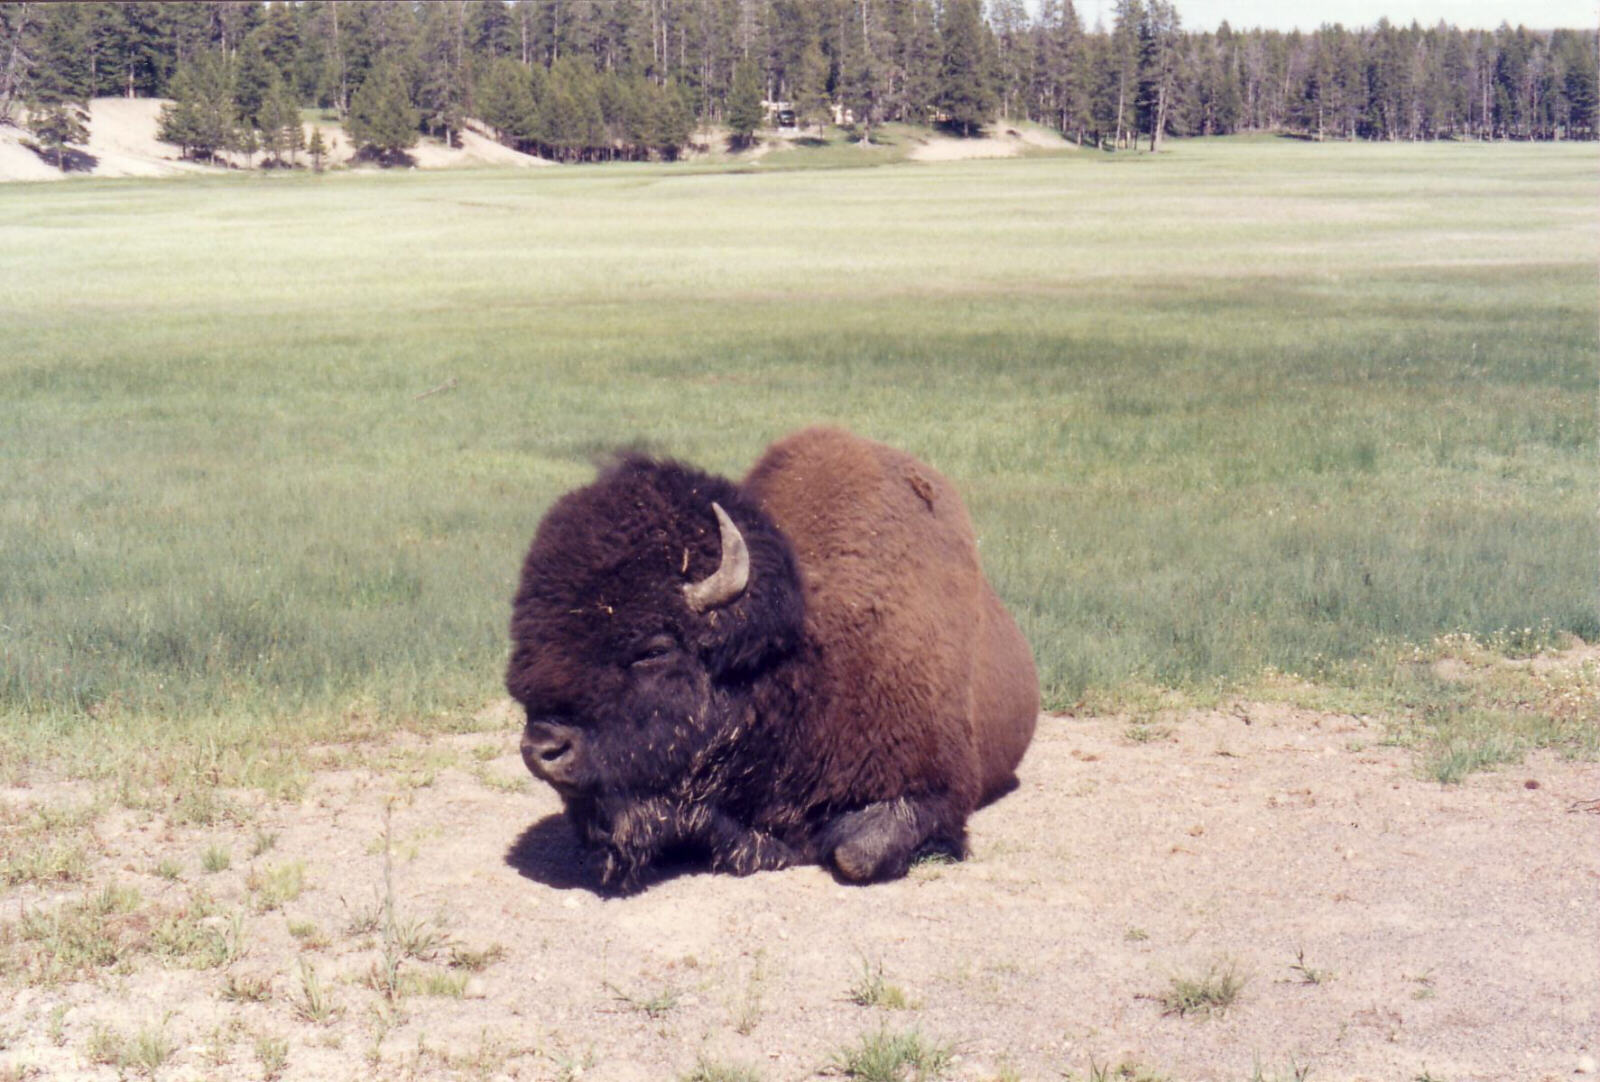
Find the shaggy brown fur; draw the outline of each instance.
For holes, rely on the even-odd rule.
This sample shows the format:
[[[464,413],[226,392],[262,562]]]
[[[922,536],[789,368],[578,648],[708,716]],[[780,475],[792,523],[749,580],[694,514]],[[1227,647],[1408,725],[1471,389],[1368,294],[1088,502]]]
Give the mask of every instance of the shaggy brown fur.
[[[663,855],[686,851],[704,856],[713,868],[741,873],[803,861],[829,861],[843,878],[864,881],[900,875],[919,852],[965,853],[965,819],[979,802],[1006,790],[1031,737],[1038,706],[1037,681],[1028,645],[982,575],[970,521],[954,488],[934,470],[903,453],[835,429],[809,429],[773,445],[738,487],[678,464],[629,457],[550,509],[530,550],[514,609],[508,687],[528,711],[523,754],[531,770],[557,788],[606,885],[628,889]],[[700,616],[683,603],[682,585],[709,575],[721,558],[712,500],[723,506],[749,545],[752,570],[744,593]]]

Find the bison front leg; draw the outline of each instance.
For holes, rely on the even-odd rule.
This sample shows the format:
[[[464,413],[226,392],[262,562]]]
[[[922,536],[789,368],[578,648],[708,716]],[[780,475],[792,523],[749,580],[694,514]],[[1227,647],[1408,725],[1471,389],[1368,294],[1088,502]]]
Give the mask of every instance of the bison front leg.
[[[717,811],[712,813],[705,836],[711,870],[742,876],[765,870],[774,870],[789,867],[800,862],[799,855],[785,843],[764,832],[747,827],[724,813]]]
[[[937,852],[959,859],[965,854],[964,818],[956,814],[947,797],[903,797],[875,803],[837,817],[827,828],[819,848],[843,878],[860,883],[902,877],[916,856]]]

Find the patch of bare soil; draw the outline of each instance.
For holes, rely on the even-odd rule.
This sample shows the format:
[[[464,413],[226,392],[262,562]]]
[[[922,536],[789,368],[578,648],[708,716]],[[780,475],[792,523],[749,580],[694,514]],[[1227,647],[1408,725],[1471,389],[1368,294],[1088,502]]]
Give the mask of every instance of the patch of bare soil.
[[[1074,144],[1056,133],[1030,126],[1019,128],[1002,127],[972,138],[959,138],[951,136],[934,136],[910,152],[909,157],[914,160],[935,162],[1018,156],[1028,148],[1062,150],[1074,148]]]
[[[59,170],[24,145],[32,139],[21,126],[0,125],[0,181],[61,179],[67,176],[135,177],[214,172],[231,165],[236,168],[259,164],[263,157],[221,153],[218,165],[181,160],[179,148],[156,139],[161,106],[168,103],[163,99],[107,97],[90,101],[89,141],[76,151],[82,167],[69,173]],[[428,169],[493,166],[535,167],[554,163],[501,145],[472,123],[461,133],[460,146],[450,147],[439,140],[423,139],[408,155],[417,168]],[[355,150],[337,124],[323,124],[327,166],[350,165]],[[309,166],[310,156],[303,151],[295,156],[300,166]],[[311,126],[306,125],[306,138],[309,143]]]
[[[825,1076],[863,1035],[917,1031],[925,1045],[948,1048],[947,1078],[1088,1078],[1092,1067],[1129,1065],[1172,1080],[1291,1078],[1302,1068],[1314,1079],[1568,1079],[1600,1055],[1600,952],[1595,905],[1600,884],[1600,772],[1547,755],[1446,788],[1419,778],[1410,752],[1383,744],[1380,721],[1248,704],[1139,727],[1115,717],[1044,717],[1015,791],[973,817],[969,861],[918,866],[905,881],[849,888],[814,866],[742,878],[686,873],[630,898],[602,898],[589,890],[553,793],[525,783],[509,714],[504,735],[454,737],[404,751],[404,767],[322,770],[298,805],[260,805],[238,825],[176,826],[142,812],[106,812],[90,881],[58,890],[20,885],[0,894],[0,958],[20,947],[19,914],[75,904],[113,882],[134,888],[158,916],[210,898],[209,923],[243,955],[210,969],[151,951],[61,982],[0,973],[0,1077],[109,1078],[137,1068],[136,1036],[157,1033],[170,1044],[153,1074],[176,1079],[472,1078],[654,1080],[684,1077],[698,1064],[749,1065],[765,1080]],[[1169,1008],[1173,982],[1231,970],[1246,981],[1230,1007],[1179,1014]],[[63,793],[9,790],[4,801],[63,800]],[[201,870],[206,849],[231,853],[227,870]]]

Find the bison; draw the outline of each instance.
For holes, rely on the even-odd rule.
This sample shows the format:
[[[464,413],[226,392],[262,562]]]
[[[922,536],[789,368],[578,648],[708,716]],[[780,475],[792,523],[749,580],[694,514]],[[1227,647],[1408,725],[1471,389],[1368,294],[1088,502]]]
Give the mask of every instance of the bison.
[[[965,820],[979,804],[1008,790],[1033,733],[1040,698],[1030,647],[982,574],[972,524],[958,494],[944,477],[908,454],[837,429],[814,427],[774,443],[739,484],[674,461],[623,453],[587,486],[564,495],[546,512],[526,556],[513,608],[507,688],[527,711],[521,751],[529,771],[555,788],[603,889],[631,891],[666,860],[702,860],[713,870],[741,875],[803,863],[828,863],[843,880],[863,882],[899,877],[920,854],[965,855]]]

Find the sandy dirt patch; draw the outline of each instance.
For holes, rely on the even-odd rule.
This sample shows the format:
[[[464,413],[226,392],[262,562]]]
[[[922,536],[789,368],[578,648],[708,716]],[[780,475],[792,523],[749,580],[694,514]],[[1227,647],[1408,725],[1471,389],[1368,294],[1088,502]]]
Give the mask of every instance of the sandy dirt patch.
[[[1019,128],[1001,128],[977,137],[965,139],[947,136],[935,136],[911,151],[909,157],[914,160],[936,162],[1017,156],[1030,148],[1059,150],[1074,149],[1074,144],[1057,134],[1030,126]]]
[[[947,1078],[1086,1078],[1091,1065],[1134,1064],[1175,1081],[1291,1077],[1295,1065],[1326,1079],[1565,1080],[1600,1053],[1600,941],[1595,934],[1600,865],[1600,771],[1545,755],[1450,788],[1420,779],[1410,752],[1384,744],[1378,720],[1244,704],[1138,727],[1116,717],[1043,717],[1016,790],[973,817],[968,862],[919,866],[902,882],[848,888],[814,866],[742,878],[683,873],[630,898],[601,898],[587,887],[554,794],[524,780],[509,710],[506,732],[400,746],[402,767],[321,770],[298,805],[258,805],[241,825],[173,826],[148,813],[108,811],[96,827],[99,849],[90,883],[54,891],[28,885],[0,892],[1,945],[23,912],[72,903],[112,882],[137,888],[148,905],[178,907],[202,891],[244,954],[224,967],[194,969],[146,955],[85,980],[11,987],[0,1006],[0,1072],[39,1069],[49,1078],[116,1078],[116,1068],[91,1060],[98,1032],[160,1031],[172,1042],[160,1078],[259,1078],[277,1041],[285,1079],[377,1077],[656,1080],[682,1077],[700,1061],[752,1065],[765,1080],[816,1078],[864,1034],[913,1030],[951,1052]],[[1225,1013],[1176,1016],[1161,1004],[1174,978],[1196,978],[1228,966],[1247,982]],[[385,896],[421,950],[398,967],[411,989],[393,1006],[372,986],[384,960],[376,919]],[[275,909],[263,909],[263,885],[292,865],[303,869],[303,889]],[[306,971],[325,994],[326,1018],[307,1018]],[[201,853],[217,846],[233,855],[227,871],[202,872]],[[63,790],[8,790],[6,801],[63,800]],[[873,976],[887,993],[876,1007],[853,1002]],[[385,890],[385,807],[392,870]],[[237,997],[250,986],[267,989],[259,1002]]]
[[[32,137],[20,126],[0,126],[0,181],[60,180],[68,176],[142,177],[211,172],[247,166],[243,155],[221,154],[224,165],[181,160],[179,148],[156,139],[159,114],[165,99],[95,98],[90,104],[90,133],[88,142],[79,149],[94,159],[91,169],[63,173],[22,144]],[[462,133],[461,147],[448,147],[438,140],[423,139],[409,152],[417,168],[429,169],[494,166],[536,167],[554,163],[505,147],[473,125]],[[324,160],[329,167],[349,164],[355,150],[338,124],[323,124],[323,133],[328,148]],[[295,156],[302,166],[309,166],[310,156],[302,152]],[[309,144],[312,125],[306,125],[306,139]],[[258,166],[263,155],[257,154],[251,161]]]

